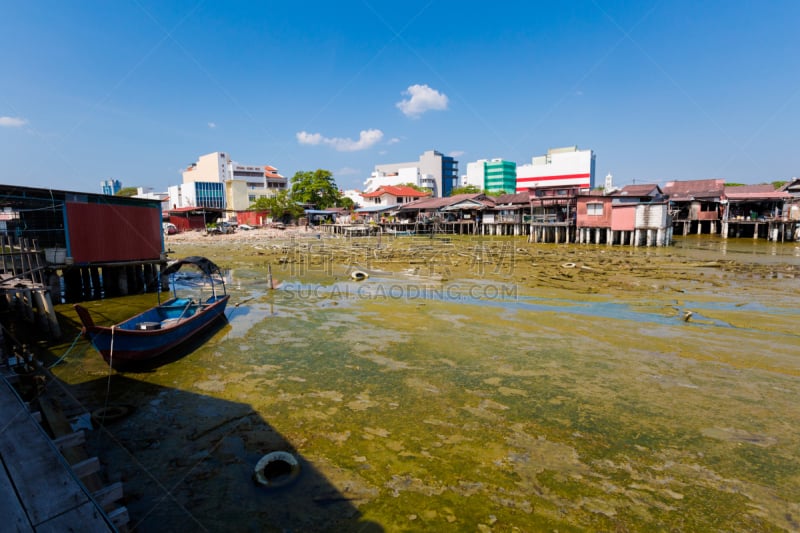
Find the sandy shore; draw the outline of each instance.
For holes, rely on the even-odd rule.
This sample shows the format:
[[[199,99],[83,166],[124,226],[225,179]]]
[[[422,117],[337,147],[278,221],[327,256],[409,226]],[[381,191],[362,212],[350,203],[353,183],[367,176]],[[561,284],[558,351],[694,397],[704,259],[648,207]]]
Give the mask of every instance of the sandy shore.
[[[253,243],[271,239],[286,239],[294,237],[311,236],[315,236],[319,233],[307,230],[305,226],[288,226],[284,229],[268,228],[266,227],[249,230],[238,230],[234,233],[224,235],[207,233],[205,230],[196,230],[183,232],[172,235],[165,235],[165,244],[168,245],[173,243],[188,244],[192,244],[201,243],[206,244],[215,243],[223,245],[241,242]]]

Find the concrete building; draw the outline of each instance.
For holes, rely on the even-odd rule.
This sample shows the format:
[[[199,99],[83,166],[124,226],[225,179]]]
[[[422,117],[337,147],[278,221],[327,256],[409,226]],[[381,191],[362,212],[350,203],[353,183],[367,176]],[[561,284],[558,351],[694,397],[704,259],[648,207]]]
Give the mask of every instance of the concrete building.
[[[489,160],[483,159],[473,162],[467,164],[467,174],[461,178],[460,186],[467,186],[471,185],[483,190],[491,192],[496,191],[514,192],[516,189],[516,163],[498,158]]]
[[[107,195],[114,195],[121,190],[122,186],[120,180],[113,179],[109,179],[101,182],[102,194]]]
[[[370,177],[364,182],[364,193],[370,193],[375,191],[384,186],[398,186],[410,183],[420,186],[422,178],[419,167],[415,166],[402,167],[395,170],[391,169],[385,170],[377,170],[373,171]]]
[[[342,192],[342,197],[351,199],[356,207],[364,205],[363,204],[362,192],[358,190],[354,189],[349,189]]]
[[[408,186],[394,186],[388,185],[379,187],[377,190],[361,195],[363,199],[361,203],[366,206],[388,206],[401,205],[426,197],[430,196],[430,192],[425,192],[419,191]]]
[[[227,152],[214,152],[201,156],[182,173],[183,181],[182,185],[170,187],[170,203],[173,208],[192,207],[219,207],[233,212],[245,210],[260,198],[274,196],[279,191],[288,187],[288,180],[278,173],[277,169],[269,165],[243,165],[233,161]]]
[[[169,199],[169,194],[166,192],[154,192],[152,187],[137,187],[137,193],[132,197],[141,199],[158,200],[162,206],[162,211],[166,211],[170,208]]]
[[[220,182],[196,181],[172,186],[168,187],[169,201],[170,209],[177,209],[191,207],[203,207],[221,209],[225,209],[226,205],[225,184]]]
[[[365,192],[369,193],[381,186],[390,185],[401,185],[405,183],[412,183],[418,186],[430,188],[434,197],[441,197],[448,196],[453,188],[457,186],[458,180],[458,162],[452,157],[446,156],[434,150],[428,150],[421,155],[418,161],[411,162],[377,165],[371,176],[365,183]]]
[[[595,185],[595,154],[590,150],[578,150],[577,145],[563,148],[549,149],[546,155],[533,157],[531,164],[517,166],[516,173],[516,191],[520,192],[534,188],[557,187],[576,187],[580,190],[591,190]]]
[[[459,185],[460,187],[473,186],[482,190],[484,189],[485,175],[485,163],[489,160],[481,159],[476,161],[467,163],[467,173],[461,177]]]

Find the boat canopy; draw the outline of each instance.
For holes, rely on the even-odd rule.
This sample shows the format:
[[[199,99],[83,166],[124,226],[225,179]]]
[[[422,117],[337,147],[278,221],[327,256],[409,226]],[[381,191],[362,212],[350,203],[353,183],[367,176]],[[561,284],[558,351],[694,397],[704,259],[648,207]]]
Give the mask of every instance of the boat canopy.
[[[207,258],[199,256],[190,256],[168,264],[166,268],[163,270],[162,275],[168,275],[173,274],[180,270],[182,266],[189,264],[197,266],[204,273],[209,276],[216,274],[221,274],[219,267]]]

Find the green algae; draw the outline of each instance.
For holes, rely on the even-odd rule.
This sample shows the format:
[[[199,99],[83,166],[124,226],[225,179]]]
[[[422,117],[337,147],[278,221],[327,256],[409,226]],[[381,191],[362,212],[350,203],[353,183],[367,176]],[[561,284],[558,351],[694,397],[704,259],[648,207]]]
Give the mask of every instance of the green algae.
[[[710,263],[694,253],[684,257],[675,249],[635,253],[622,249],[536,248],[516,241],[513,274],[519,299],[500,302],[491,298],[407,298],[404,291],[393,297],[390,287],[507,282],[509,257],[502,240],[481,251],[484,277],[476,276],[476,260],[457,255],[448,259],[439,254],[430,276],[406,273],[411,264],[386,253],[382,274],[363,283],[369,292],[330,289],[346,279],[347,268],[336,262],[329,272],[302,273],[274,268],[289,288],[268,291],[265,272],[273,257],[261,255],[252,265],[243,254],[232,258],[235,300],[253,299],[230,311],[231,322],[197,351],[153,373],[130,375],[129,390],[112,389],[113,400],[144,405],[117,435],[164,484],[170,482],[180,506],[157,509],[162,523],[179,523],[186,507],[201,524],[219,524],[220,503],[207,494],[236,494],[251,513],[237,524],[279,524],[282,517],[259,507],[264,495],[244,489],[252,463],[269,443],[281,442],[295,449],[326,480],[326,489],[311,489],[319,516],[335,514],[327,502],[345,499],[358,511],[358,522],[378,524],[389,531],[450,530],[719,530],[742,531],[791,529],[798,510],[800,416],[794,406],[800,387],[797,376],[796,281],[765,276],[748,285],[747,298],[729,288],[776,269],[775,264]],[[82,397],[102,401],[107,367],[86,347],[56,372],[69,383],[86,386]],[[112,322],[149,303],[147,295],[94,304]],[[162,495],[137,486],[133,468],[124,468],[139,499],[130,512],[145,515]],[[191,456],[202,463],[185,481],[171,467],[178,456]],[[566,275],[557,269],[568,260],[591,268]],[[681,310],[702,308],[698,321],[682,321]],[[447,246],[474,252],[474,244],[455,239]],[[111,467],[125,455],[105,449]],[[214,399],[237,402],[235,406],[216,406]],[[147,392],[150,385],[168,388],[156,394]],[[709,270],[721,285],[705,281]],[[595,291],[574,290],[589,282]],[[183,392],[193,394],[191,403],[180,399]],[[531,300],[546,307],[520,305]]]

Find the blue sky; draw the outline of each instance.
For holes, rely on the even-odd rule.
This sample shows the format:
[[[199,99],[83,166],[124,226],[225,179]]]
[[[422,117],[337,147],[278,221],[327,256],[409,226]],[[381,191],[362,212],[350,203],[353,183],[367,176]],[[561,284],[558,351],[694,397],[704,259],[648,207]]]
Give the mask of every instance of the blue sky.
[[[684,179],[723,178],[730,182],[760,183],[800,176],[800,151],[797,146],[800,111],[800,55],[797,35],[800,1],[559,1],[457,2],[431,1],[249,2],[119,0],[115,1],[31,1],[5,3],[0,23],[0,157],[5,163],[0,183],[100,192],[100,181],[114,177],[127,186],[149,186],[161,191],[180,181],[180,170],[206,152],[225,151],[241,164],[271,164],[288,178],[300,170],[329,169],[341,188],[359,188],[376,164],[414,161],[428,148],[456,156],[462,174],[471,160],[499,157],[523,164],[552,147],[575,145],[596,152],[598,181],[611,171],[616,185]]]

